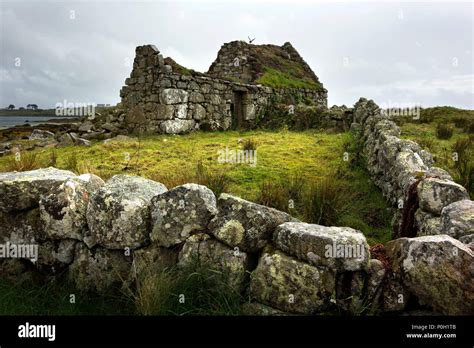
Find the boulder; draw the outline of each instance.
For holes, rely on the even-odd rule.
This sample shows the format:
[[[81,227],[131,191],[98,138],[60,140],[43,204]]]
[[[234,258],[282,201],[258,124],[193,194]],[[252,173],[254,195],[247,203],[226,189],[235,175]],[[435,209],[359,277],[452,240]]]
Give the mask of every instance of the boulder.
[[[461,200],[444,207],[441,213],[441,233],[449,235],[457,239],[467,235],[474,234],[474,202],[470,200]]]
[[[426,178],[419,183],[417,187],[420,208],[427,212],[429,212],[439,216],[443,208],[454,202],[462,200],[469,199],[469,195],[464,187],[450,180],[433,178]]]
[[[209,230],[216,238],[232,247],[237,247],[243,251],[250,252],[255,252],[261,249],[271,240],[273,232],[277,226],[285,222],[297,220],[285,213],[272,208],[253,203],[237,197],[227,194],[221,194],[218,200],[218,214],[211,222],[209,226]]]
[[[58,138],[59,144],[59,146],[67,146],[75,144],[73,139],[69,133],[65,133]]]
[[[174,188],[153,198],[151,204],[151,216],[153,229],[151,233],[151,239],[159,245],[167,247],[181,243],[187,239],[193,231],[201,231],[207,228],[208,223],[217,212],[215,195],[210,189],[204,186],[195,184],[186,184]]]
[[[386,247],[387,255],[390,259],[393,271],[400,276],[404,286],[417,297],[420,303],[429,306],[434,310],[445,315],[474,315],[474,251],[461,242],[447,235],[437,235],[412,238],[401,238],[389,242]]]
[[[124,251],[110,250],[98,247],[93,250],[88,249],[84,243],[78,242],[75,248],[74,260],[68,269],[68,278],[80,291],[89,291],[101,293],[109,293],[112,291],[117,291],[121,289],[130,275],[131,263],[131,258],[124,255]]]
[[[45,233],[48,238],[55,239],[62,239],[66,238],[82,240],[87,227],[87,222],[86,215],[90,197],[94,192],[104,185],[103,180],[97,176],[92,174],[85,174],[67,180],[59,186],[52,189],[48,194],[43,196],[40,201],[40,212],[41,220],[44,226]]]
[[[224,244],[212,238],[206,234],[196,234],[187,239],[179,255],[179,261],[178,265],[182,266],[193,265],[193,263],[204,265],[223,273],[226,280],[231,287],[240,291],[244,290],[249,262],[247,254],[241,251],[232,249]]]
[[[30,209],[38,206],[41,196],[48,193],[52,189],[59,186],[67,179],[77,176],[69,171],[49,167],[30,171],[20,172],[12,172],[0,173],[0,211],[7,212]]]
[[[273,240],[277,248],[292,256],[316,266],[323,266],[328,267],[338,272],[347,271],[354,271],[367,269],[370,254],[368,244],[365,237],[361,232],[348,227],[329,227],[311,224],[296,222],[286,222],[277,227],[273,236]]]
[[[129,248],[134,249],[146,245],[149,241],[150,219],[150,204],[153,197],[166,191],[166,187],[162,184],[157,182],[136,176],[120,175],[115,175],[103,186],[92,194],[87,210],[87,221],[90,232],[84,240],[87,245],[91,247],[97,244],[110,249],[118,249]]]
[[[94,126],[94,125],[91,121],[87,120],[81,124],[78,129],[79,132],[89,132],[93,130]]]
[[[324,311],[329,306],[331,297],[335,290],[335,276],[333,272],[328,269],[318,268],[303,262],[297,260],[278,251],[273,253],[265,253],[260,257],[257,268],[251,273],[250,295],[258,302],[286,312],[304,314],[311,314]]]
[[[55,134],[49,131],[38,129],[34,129],[28,139],[31,140],[47,140],[54,139]]]

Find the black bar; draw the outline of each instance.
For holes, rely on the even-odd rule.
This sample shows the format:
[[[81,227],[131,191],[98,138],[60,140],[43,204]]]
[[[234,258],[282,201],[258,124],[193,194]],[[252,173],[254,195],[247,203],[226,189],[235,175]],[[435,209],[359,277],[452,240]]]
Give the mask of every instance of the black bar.
[[[19,316],[9,317],[2,316],[0,320],[0,344],[2,348],[20,344],[48,345],[67,344],[125,344],[129,345],[148,344],[189,344],[193,345],[204,344],[216,344],[220,345],[235,344],[283,344],[288,345],[303,344],[350,345],[371,344],[379,346],[390,345],[402,345],[431,346],[440,345],[473,347],[474,339],[474,317],[445,317],[441,316],[429,317],[344,317],[337,316],[285,317],[137,317],[133,316],[111,317],[86,316],[68,317]],[[55,324],[55,342],[49,342],[47,338],[18,338],[19,326],[27,323],[36,325]],[[407,334],[421,334],[456,334],[456,338],[407,338]],[[421,332],[423,326],[427,327]]]

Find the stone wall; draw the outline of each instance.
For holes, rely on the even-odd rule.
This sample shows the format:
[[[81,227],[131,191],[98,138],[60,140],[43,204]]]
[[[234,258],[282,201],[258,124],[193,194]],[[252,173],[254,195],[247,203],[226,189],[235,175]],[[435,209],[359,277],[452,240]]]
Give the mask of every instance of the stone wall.
[[[380,188],[387,199],[397,211],[394,229],[394,237],[402,236],[411,237],[415,236],[445,234],[464,241],[474,241],[474,202],[469,199],[469,195],[466,189],[453,181],[452,177],[445,170],[433,166],[433,156],[413,141],[401,139],[399,127],[388,116],[382,115],[377,105],[373,101],[362,98],[355,105],[353,111],[353,123],[352,128],[360,137],[363,144],[363,150],[367,158],[367,167],[375,183]]]
[[[327,92],[308,89],[275,89],[259,85],[236,83],[187,70],[174,63],[167,64],[165,60],[156,47],[149,45],[137,47],[136,54],[131,75],[126,79],[125,84],[120,93],[122,100],[121,105],[126,111],[116,121],[127,126],[129,131],[136,131],[174,133],[182,133],[197,129],[212,130],[225,130],[233,127],[244,128],[252,127],[259,112],[273,97],[289,104],[295,104],[301,100],[311,101],[314,105],[327,106]]]
[[[36,261],[3,256],[0,262],[1,275],[17,282],[28,281],[33,277],[69,278],[80,289],[87,291],[110,292],[130,285],[137,275],[156,260],[168,265],[186,265],[198,259],[205,260],[206,264],[227,274],[230,285],[252,300],[243,304],[246,314],[294,314],[342,313],[359,314],[369,309],[369,313],[406,310],[408,298],[415,296],[430,311],[447,314],[474,314],[474,284],[465,281],[472,278],[474,255],[472,247],[445,235],[414,238],[402,238],[388,243],[387,253],[392,263],[392,271],[385,268],[382,260],[373,258],[363,233],[347,227],[328,227],[300,222],[286,213],[250,202],[225,193],[217,199],[207,187],[195,184],[187,184],[170,189],[159,183],[136,176],[116,175],[106,182],[94,175],[75,175],[70,172],[53,168],[47,168],[26,172],[0,173],[0,243],[14,245],[37,245],[39,253]]]

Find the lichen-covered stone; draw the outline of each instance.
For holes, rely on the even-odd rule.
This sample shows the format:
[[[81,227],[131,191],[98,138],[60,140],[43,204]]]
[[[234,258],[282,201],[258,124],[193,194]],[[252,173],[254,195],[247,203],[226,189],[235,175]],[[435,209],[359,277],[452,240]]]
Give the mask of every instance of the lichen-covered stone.
[[[467,244],[474,243],[474,233],[472,234],[466,235],[459,238],[459,239],[462,243]]]
[[[41,196],[48,193],[51,189],[60,185],[66,180],[77,175],[69,171],[49,167],[30,171],[20,172],[12,172],[0,173],[0,211],[7,212],[30,209],[38,206]]]
[[[334,293],[335,289],[335,276],[333,272],[328,269],[319,268],[297,260],[280,252],[276,252],[272,254],[265,253],[260,257],[257,268],[251,273],[250,294],[256,301],[286,312],[305,314],[311,314],[323,311],[327,308]]]
[[[174,188],[153,198],[151,202],[151,216],[153,229],[151,235],[151,239],[159,245],[167,247],[181,243],[188,238],[193,231],[201,231],[207,228],[208,224],[211,219],[217,212],[215,195],[210,189],[204,186],[195,184],[186,184]]]
[[[457,239],[467,235],[474,234],[474,202],[470,200],[461,200],[444,207],[441,213],[441,232]]]
[[[208,266],[222,272],[231,287],[243,292],[246,279],[247,281],[249,262],[248,255],[244,252],[231,248],[224,244],[212,238],[206,234],[196,234],[187,239],[179,255],[179,265],[184,266],[196,263]]]
[[[163,184],[150,180],[135,176],[121,175],[115,175],[103,186],[92,194],[87,210],[87,221],[90,233],[84,239],[85,243],[90,247],[97,244],[110,249],[118,249],[129,248],[134,249],[145,245],[149,242],[150,224],[150,209],[151,199],[167,190]]]
[[[161,100],[163,104],[178,104],[187,103],[188,101],[188,93],[187,91],[182,89],[177,89],[169,88],[167,89],[163,89],[162,93],[161,94]]]
[[[54,242],[50,241],[45,242],[38,245],[38,259],[35,263],[35,265],[41,272],[45,272],[51,274],[58,274],[63,272],[69,264],[73,263],[75,251],[75,246],[78,241],[71,239],[62,239],[64,240]]]
[[[438,235],[413,238],[402,238],[388,242],[387,247],[387,255],[391,260],[393,271],[400,276],[404,286],[418,298],[420,303],[428,306],[446,315],[474,315],[474,251],[465,244],[447,235]]]
[[[40,218],[40,212],[38,208],[14,213],[6,213],[0,212],[0,243],[4,243],[8,242],[18,244],[35,244],[44,239],[44,230]]]
[[[381,310],[384,312],[402,312],[406,307],[411,295],[407,288],[403,284],[399,274],[393,274],[392,272],[388,272],[384,281],[382,285],[382,294],[381,292],[382,303]]]
[[[433,178],[427,178],[422,180],[417,187],[419,200],[419,204],[421,209],[439,216],[443,208],[452,203],[460,200],[469,199],[469,196],[465,188],[460,185],[449,180]]]
[[[367,302],[371,307],[372,312],[377,312],[380,308],[379,309],[380,301],[380,296],[382,292],[383,281],[387,272],[382,262],[376,259],[371,259],[369,262],[369,266],[367,274],[367,295],[366,293]]]
[[[301,260],[306,261],[316,266],[322,266],[329,267],[337,271],[355,271],[363,269],[367,269],[370,253],[368,244],[365,237],[361,232],[348,227],[328,227],[319,225],[295,222],[287,222],[277,227],[273,236],[273,241],[278,248],[288,254],[296,257]]]
[[[167,120],[162,122],[161,125],[161,129],[164,133],[169,134],[179,134],[186,133],[195,129],[196,124],[194,120],[180,119],[175,119],[173,120]]]
[[[167,248],[163,247],[153,244],[146,247],[133,251],[133,271],[137,274],[151,272],[150,268],[160,270],[173,267],[178,263],[179,250],[174,248]]]
[[[113,250],[109,250],[98,247],[91,250],[82,242],[78,242],[75,247],[75,254],[73,263],[69,266],[68,273],[69,280],[73,282],[78,289],[84,291],[91,291],[101,293],[120,290],[130,274],[131,264],[131,257],[125,256],[123,251]]]
[[[415,219],[415,223],[417,230],[417,236],[433,235],[442,234],[441,225],[441,221],[440,217],[426,212],[421,209],[417,209],[414,215]]]
[[[40,214],[46,236],[52,239],[61,239],[68,238],[82,240],[84,233],[87,229],[87,223],[86,214],[89,201],[91,195],[104,184],[103,180],[97,176],[92,174],[85,174],[67,180],[60,185],[52,189],[48,194],[43,196],[40,201]]]
[[[211,222],[209,226],[209,230],[216,238],[233,247],[237,247],[242,250],[248,252],[255,252],[262,248],[271,240],[274,229],[279,225],[285,222],[297,220],[289,215],[275,209],[253,203],[240,198],[226,194],[221,194],[218,200],[218,214]]]

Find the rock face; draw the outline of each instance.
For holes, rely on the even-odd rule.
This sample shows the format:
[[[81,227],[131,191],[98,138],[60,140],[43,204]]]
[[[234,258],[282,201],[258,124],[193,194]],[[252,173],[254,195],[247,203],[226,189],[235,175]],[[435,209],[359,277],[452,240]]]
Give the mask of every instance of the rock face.
[[[221,194],[218,201],[218,214],[210,223],[209,229],[216,238],[230,246],[239,248],[240,250],[248,252],[254,252],[264,247],[270,239],[275,228],[282,223],[296,220],[289,215],[280,211],[250,202],[237,197],[226,194]]]
[[[292,222],[287,222],[277,227],[275,231],[273,239],[275,244],[280,250],[301,260],[306,261],[316,266],[323,266],[328,267],[337,271],[354,271],[367,269],[370,254],[369,247],[364,235],[359,231],[346,227],[328,227],[311,224]]]
[[[162,193],[167,190],[165,186],[157,182],[139,177],[123,175],[115,175],[102,187],[91,196],[87,211],[87,221],[91,233],[84,240],[89,247],[91,247],[97,244],[110,249],[118,249],[129,248],[134,249],[147,244],[149,240],[150,215],[150,204],[153,197]]]
[[[87,228],[86,214],[90,196],[104,184],[102,179],[92,174],[86,174],[66,180],[66,181],[59,186],[50,190],[48,195],[43,196],[40,201],[41,220],[44,226],[47,236],[53,239],[62,239],[66,238],[82,240]]]
[[[157,196],[152,199],[151,212],[153,230],[151,234],[151,239],[159,245],[167,247],[181,243],[189,237],[192,231],[201,231],[207,228],[208,223],[217,212],[215,195],[211,190],[204,186],[195,184],[186,184],[172,189]]]
[[[329,304],[330,299],[335,289],[335,280],[334,273],[326,269],[318,268],[297,260],[280,252],[276,252],[272,254],[266,253],[260,258],[257,268],[251,275],[250,294],[256,301],[286,312],[305,314],[309,314],[325,310]]]
[[[446,235],[439,235],[414,238],[401,238],[387,243],[387,254],[391,259],[393,271],[400,275],[403,285],[418,298],[420,302],[443,314],[450,315],[474,315],[474,251],[464,244]]]
[[[451,204],[442,209],[441,216],[441,222],[442,226],[441,229],[442,233],[446,234],[458,239],[461,237],[469,235],[474,233],[474,202],[470,200],[462,200]]]
[[[191,264],[195,262],[205,265],[222,272],[231,287],[243,291],[248,274],[247,273],[249,262],[247,254],[238,250],[233,249],[205,234],[198,234],[192,236],[186,240],[182,250],[179,255],[179,265],[184,266]]]
[[[448,205],[454,202],[466,199],[469,199],[469,195],[464,187],[449,180],[432,178],[428,178],[421,181],[417,188],[418,190],[419,203],[421,208],[426,211],[436,215],[440,215],[443,208]]]
[[[33,208],[38,206],[41,195],[47,194],[51,189],[60,185],[67,179],[77,176],[71,172],[50,167],[50,168],[39,169],[30,171],[18,172],[0,173],[0,197],[3,197],[0,201],[0,210],[7,213],[17,210],[24,210]]]

